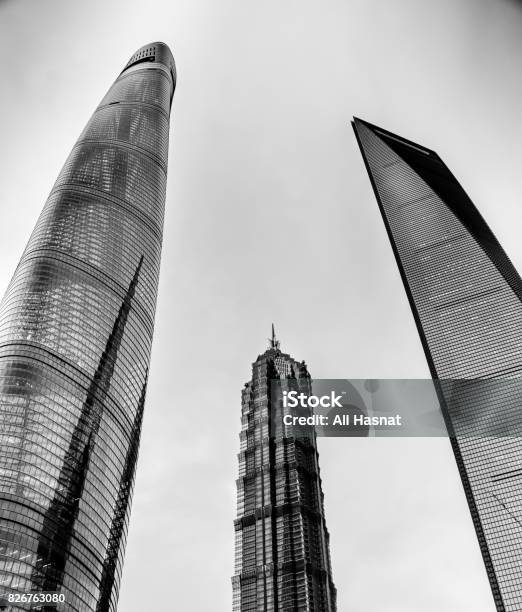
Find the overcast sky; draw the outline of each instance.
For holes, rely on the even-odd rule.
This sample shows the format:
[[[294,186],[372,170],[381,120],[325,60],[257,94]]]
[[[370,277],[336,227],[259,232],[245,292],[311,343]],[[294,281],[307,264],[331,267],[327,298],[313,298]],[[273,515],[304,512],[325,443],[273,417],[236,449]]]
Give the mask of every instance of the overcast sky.
[[[136,48],[159,39],[171,45],[179,71],[173,109],[164,249],[150,381],[120,604],[121,612],[140,612],[146,609],[230,612],[233,565],[233,532],[241,387],[250,378],[252,361],[264,350],[273,320],[284,351],[306,361],[314,378],[424,377],[428,371],[393,256],[349,122],[354,114],[438,151],[465,188],[520,271],[522,267],[520,192],[522,149],[521,98],[522,7],[513,0],[262,0],[153,0],[139,1],[0,0],[1,147],[0,294],[4,291],[57,174],[94,108]],[[462,489],[447,439],[320,439],[318,443],[339,612],[493,612],[494,607]]]

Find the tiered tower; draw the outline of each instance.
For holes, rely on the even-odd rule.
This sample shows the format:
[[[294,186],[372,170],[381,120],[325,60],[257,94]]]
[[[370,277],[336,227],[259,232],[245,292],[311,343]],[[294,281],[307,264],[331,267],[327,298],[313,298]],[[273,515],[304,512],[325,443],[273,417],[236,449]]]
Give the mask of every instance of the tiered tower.
[[[315,432],[312,428],[296,430],[283,424],[284,409],[281,392],[294,389],[311,395],[311,379],[304,362],[300,363],[281,351],[273,327],[268,349],[253,364],[251,381],[245,384],[242,394],[242,425],[240,440],[237,518],[235,522],[236,538],[235,574],[233,578],[233,612],[281,612],[285,611],[332,612],[336,611],[336,591],[332,579],[329,549],[329,536],[326,526]]]

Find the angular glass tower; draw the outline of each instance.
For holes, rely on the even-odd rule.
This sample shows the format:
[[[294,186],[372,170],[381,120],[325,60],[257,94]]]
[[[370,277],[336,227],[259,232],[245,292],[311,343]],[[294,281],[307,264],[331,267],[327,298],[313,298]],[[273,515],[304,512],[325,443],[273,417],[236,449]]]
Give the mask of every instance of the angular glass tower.
[[[353,125],[403,281],[433,378],[437,380],[443,413],[498,611],[522,611],[522,433],[520,407],[521,403],[522,343],[522,281],[494,235],[458,182],[436,153],[359,119],[355,119]]]
[[[160,42],[141,48],[129,61],[94,113],[69,156],[49,196],[0,307],[0,597],[27,592],[60,593],[65,600],[49,610],[103,612],[116,610],[142,419],[152,337],[160,260],[166,183],[170,109],[176,81],[175,63],[168,47]]]
[[[315,433],[313,429],[296,431],[293,427],[283,425],[282,391],[291,389],[311,395],[311,380],[305,364],[281,352],[272,327],[272,337],[268,350],[253,363],[252,379],[242,390],[242,427],[240,439],[237,518],[235,522],[236,546],[233,585],[233,612],[294,612],[336,612],[336,591],[332,578],[329,548],[329,535],[326,527]]]

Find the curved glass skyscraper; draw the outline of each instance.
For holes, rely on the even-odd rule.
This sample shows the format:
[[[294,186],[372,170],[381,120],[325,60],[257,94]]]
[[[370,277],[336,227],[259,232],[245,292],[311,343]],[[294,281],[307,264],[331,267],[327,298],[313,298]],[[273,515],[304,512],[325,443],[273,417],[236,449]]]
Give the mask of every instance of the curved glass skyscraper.
[[[24,592],[59,594],[66,603],[50,603],[41,609],[102,612],[116,610],[140,433],[152,337],[160,260],[167,168],[170,110],[176,79],[174,59],[166,44],[154,43],[140,49],[129,61],[94,113],[69,156],[51,192],[0,307],[0,596],[9,609],[27,609],[28,604],[12,602]]]

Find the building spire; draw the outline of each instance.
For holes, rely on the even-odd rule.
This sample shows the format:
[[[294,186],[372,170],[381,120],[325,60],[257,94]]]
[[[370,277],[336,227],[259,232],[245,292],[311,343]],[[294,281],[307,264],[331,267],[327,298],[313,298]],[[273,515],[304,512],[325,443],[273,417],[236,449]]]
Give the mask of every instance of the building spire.
[[[275,333],[274,325],[272,322],[272,336],[269,340],[269,349],[274,349],[279,350],[280,346],[280,342],[277,339]]]

